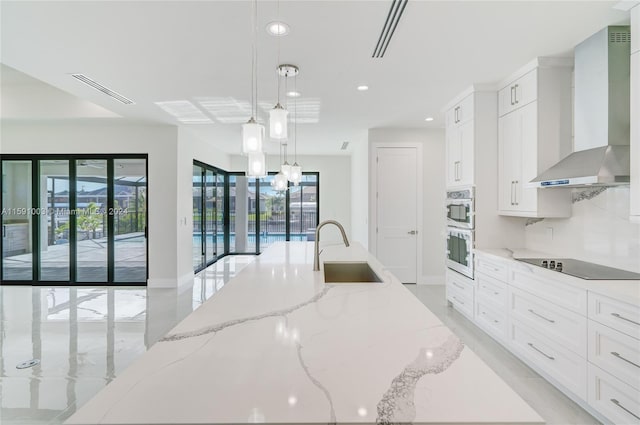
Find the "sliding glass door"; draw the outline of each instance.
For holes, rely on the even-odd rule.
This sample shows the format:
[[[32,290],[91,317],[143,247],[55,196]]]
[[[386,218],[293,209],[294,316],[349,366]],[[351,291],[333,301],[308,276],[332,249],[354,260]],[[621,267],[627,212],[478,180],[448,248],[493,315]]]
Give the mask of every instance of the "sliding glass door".
[[[192,183],[193,215],[193,241],[192,262],[194,271],[199,271],[216,261],[218,257],[225,254],[224,198],[226,177],[226,173],[203,163],[195,162],[193,166]]]
[[[3,233],[2,244],[3,258],[1,270],[3,283],[33,283],[147,284],[147,245],[146,241],[147,213],[147,160],[145,155],[132,156],[41,155],[24,158],[17,155],[3,155],[2,167],[2,217]]]

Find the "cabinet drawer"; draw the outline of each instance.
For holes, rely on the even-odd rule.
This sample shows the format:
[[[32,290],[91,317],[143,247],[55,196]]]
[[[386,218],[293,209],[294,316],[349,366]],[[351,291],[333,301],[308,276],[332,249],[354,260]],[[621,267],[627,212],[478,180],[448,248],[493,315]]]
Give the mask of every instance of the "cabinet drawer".
[[[461,312],[466,315],[469,319],[473,320],[474,300],[474,294],[473,281],[462,276],[454,272],[449,272],[448,270],[446,289],[447,299]]]
[[[494,259],[483,255],[476,255],[476,271],[479,272],[503,282],[507,282],[508,274],[508,265],[506,261],[503,262],[498,259]]]
[[[546,336],[555,341],[561,341],[564,347],[583,357],[586,355],[587,339],[587,318],[563,308],[556,306],[517,288],[509,287],[509,314]]]
[[[588,360],[619,379],[640,391],[640,341],[591,320],[589,320],[588,345]]]
[[[562,342],[556,343],[525,324],[511,317],[509,328],[509,342],[511,349],[534,366],[539,368],[582,399],[586,399],[587,395],[586,386],[587,380],[586,367],[586,360],[562,346]]]
[[[587,291],[583,289],[574,287],[548,278],[541,277],[530,270],[528,265],[514,264],[510,269],[509,284],[535,295],[539,297],[575,312],[583,316],[587,316]]]
[[[475,311],[475,322],[489,334],[501,342],[506,339],[507,331],[507,324],[505,312],[497,307],[491,302],[487,302],[486,297],[476,294]]]
[[[588,364],[588,401],[589,405],[611,421],[616,424],[635,424],[640,423],[640,391],[624,383],[596,366]]]
[[[505,310],[507,305],[507,285],[503,282],[479,272],[476,275],[476,296],[482,296],[487,300],[492,303],[498,308]]]
[[[588,297],[589,301],[588,316],[589,318],[635,338],[640,340],[640,306],[626,303],[601,295],[589,292]]]

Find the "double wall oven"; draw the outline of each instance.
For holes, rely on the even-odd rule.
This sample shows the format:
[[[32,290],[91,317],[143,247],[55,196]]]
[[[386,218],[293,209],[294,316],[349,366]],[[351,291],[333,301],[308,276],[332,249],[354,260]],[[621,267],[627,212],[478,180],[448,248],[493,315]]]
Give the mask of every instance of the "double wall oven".
[[[446,209],[447,215],[447,255],[446,259],[447,267],[473,279],[474,275],[473,255],[474,239],[474,187],[469,187],[447,191]]]

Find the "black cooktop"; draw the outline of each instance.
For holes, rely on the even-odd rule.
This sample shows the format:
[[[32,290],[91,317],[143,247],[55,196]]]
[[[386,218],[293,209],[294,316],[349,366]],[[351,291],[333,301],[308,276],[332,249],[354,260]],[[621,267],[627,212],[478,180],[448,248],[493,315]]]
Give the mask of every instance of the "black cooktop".
[[[517,260],[580,278],[588,280],[640,280],[640,273],[636,273],[628,271],[577,260],[568,258],[523,258]]]

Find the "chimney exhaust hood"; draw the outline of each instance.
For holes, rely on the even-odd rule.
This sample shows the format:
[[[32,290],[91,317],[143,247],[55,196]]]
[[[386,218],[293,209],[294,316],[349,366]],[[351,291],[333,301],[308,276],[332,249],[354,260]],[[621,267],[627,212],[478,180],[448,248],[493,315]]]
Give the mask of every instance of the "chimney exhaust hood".
[[[604,186],[630,184],[630,26],[609,26],[590,37],[575,47],[575,98],[574,117],[575,139],[574,152],[566,157],[531,181],[527,186],[544,188],[563,187]]]

